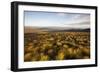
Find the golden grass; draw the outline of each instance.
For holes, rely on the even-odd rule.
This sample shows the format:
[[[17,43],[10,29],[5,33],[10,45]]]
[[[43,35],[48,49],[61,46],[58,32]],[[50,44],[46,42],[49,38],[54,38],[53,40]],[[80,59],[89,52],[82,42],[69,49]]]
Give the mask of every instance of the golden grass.
[[[70,59],[68,60],[75,59],[89,59],[90,57],[90,33],[88,32],[49,32],[45,33],[25,33],[24,36],[24,60],[25,62],[34,61],[43,61],[58,60],[66,60]]]

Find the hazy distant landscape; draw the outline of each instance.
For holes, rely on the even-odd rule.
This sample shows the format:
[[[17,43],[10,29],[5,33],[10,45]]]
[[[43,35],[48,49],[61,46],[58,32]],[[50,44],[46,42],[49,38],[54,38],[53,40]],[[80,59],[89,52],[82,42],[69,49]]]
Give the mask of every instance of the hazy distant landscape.
[[[70,31],[75,32],[90,32],[90,28],[78,29],[73,28],[61,27],[24,27],[24,32],[27,33],[32,33],[36,32],[34,33],[39,32],[72,32]]]

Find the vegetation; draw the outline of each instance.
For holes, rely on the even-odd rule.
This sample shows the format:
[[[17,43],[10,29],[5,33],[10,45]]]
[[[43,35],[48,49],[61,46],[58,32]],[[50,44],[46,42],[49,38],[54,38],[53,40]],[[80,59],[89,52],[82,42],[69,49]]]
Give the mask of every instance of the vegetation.
[[[79,59],[89,59],[90,57],[90,33],[88,32],[48,32],[46,33],[25,33],[24,36],[24,60],[25,62],[34,61],[43,61],[58,60]]]

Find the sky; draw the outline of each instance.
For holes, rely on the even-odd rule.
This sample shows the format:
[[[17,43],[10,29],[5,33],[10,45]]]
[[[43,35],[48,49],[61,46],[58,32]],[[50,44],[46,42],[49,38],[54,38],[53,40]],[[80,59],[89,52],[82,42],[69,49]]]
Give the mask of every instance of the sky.
[[[77,28],[75,29],[79,28],[83,29],[90,28],[90,14],[76,13],[69,13],[65,12],[67,13],[59,12],[47,12],[33,11],[24,11],[24,21],[25,25],[24,23],[25,26],[38,27],[60,27],[73,28]]]

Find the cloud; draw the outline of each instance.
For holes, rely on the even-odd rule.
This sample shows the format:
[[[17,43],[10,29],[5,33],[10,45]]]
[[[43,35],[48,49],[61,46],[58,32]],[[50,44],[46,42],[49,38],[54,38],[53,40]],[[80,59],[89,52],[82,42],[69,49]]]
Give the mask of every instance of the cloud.
[[[80,24],[84,25],[85,24],[90,25],[90,15],[85,14],[87,15],[82,14],[84,15],[80,14],[82,15],[78,14],[80,15],[76,14],[78,15],[74,15],[70,21],[65,20],[68,21],[64,24],[67,25],[71,24],[70,25],[78,24],[82,25]]]
[[[66,14],[64,13],[57,13],[58,16],[66,16]]]

